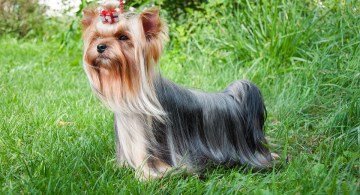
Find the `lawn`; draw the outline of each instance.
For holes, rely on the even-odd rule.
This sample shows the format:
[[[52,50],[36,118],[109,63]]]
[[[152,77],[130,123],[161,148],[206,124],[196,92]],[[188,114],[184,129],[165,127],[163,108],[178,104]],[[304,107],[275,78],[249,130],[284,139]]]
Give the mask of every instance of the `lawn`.
[[[193,194],[249,194],[359,194],[360,178],[360,7],[359,1],[326,1],[323,5],[295,1],[290,3],[269,0],[258,3],[243,1],[230,9],[227,5],[210,1],[204,12],[193,11],[177,23],[168,18],[171,39],[160,62],[159,68],[164,76],[183,86],[209,91],[220,91],[235,79],[248,79],[257,84],[262,91],[268,109],[268,119],[266,123],[266,134],[272,144],[270,148],[281,155],[280,163],[267,172],[254,172],[237,169],[225,170],[221,168],[207,171],[204,178],[177,175],[154,181],[142,182],[135,179],[133,170],[120,167],[116,164],[112,115],[92,94],[82,67],[82,54],[81,41],[72,37],[65,39],[66,45],[58,38],[46,39],[35,37],[22,39],[9,35],[0,36],[0,194],[101,194],[152,194],[156,193]],[[206,10],[212,6],[216,9]]]

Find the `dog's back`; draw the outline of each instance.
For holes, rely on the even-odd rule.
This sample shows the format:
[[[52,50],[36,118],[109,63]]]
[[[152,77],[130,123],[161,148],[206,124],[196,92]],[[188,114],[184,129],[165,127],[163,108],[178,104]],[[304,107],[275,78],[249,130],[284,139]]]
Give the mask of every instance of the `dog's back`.
[[[210,165],[223,165],[227,166],[244,165],[249,165],[254,168],[263,168],[268,166],[271,159],[270,151],[265,146],[266,142],[263,131],[263,127],[266,115],[266,111],[261,94],[256,86],[247,81],[241,80],[235,82],[231,85],[222,93],[206,93],[188,90],[180,87],[171,82],[159,77],[155,83],[157,96],[162,107],[167,114],[165,123],[158,123],[153,130],[155,136],[158,143],[159,158],[165,159],[168,164],[174,166],[180,166],[184,164],[192,169],[199,170]]]

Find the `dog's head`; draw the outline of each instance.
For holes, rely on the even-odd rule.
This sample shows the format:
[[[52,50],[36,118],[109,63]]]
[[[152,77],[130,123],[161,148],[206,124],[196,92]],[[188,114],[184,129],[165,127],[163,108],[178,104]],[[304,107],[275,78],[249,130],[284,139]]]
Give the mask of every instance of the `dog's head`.
[[[100,6],[100,8],[89,8],[84,11],[82,23],[83,27],[84,53],[83,57],[84,67],[92,87],[96,93],[105,103],[110,104],[132,101],[143,94],[152,94],[152,84],[153,67],[158,61],[162,52],[164,43],[168,38],[166,25],[159,16],[159,10],[155,8],[147,9],[138,14],[133,12],[122,13],[116,12],[116,4],[108,1]],[[106,19],[111,22],[104,22],[104,17],[108,13],[112,16]],[[116,22],[112,17],[117,14]]]

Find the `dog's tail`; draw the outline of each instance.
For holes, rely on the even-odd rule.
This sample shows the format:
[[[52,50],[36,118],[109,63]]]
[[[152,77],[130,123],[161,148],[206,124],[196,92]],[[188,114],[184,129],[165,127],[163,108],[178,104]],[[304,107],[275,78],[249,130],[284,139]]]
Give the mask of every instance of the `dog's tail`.
[[[267,168],[271,165],[272,157],[269,149],[268,148],[263,129],[265,120],[267,115],[266,110],[260,90],[256,86],[250,82],[245,80],[238,80],[229,86],[224,92],[229,95],[232,96],[239,106],[240,119],[242,124],[240,130],[246,141],[246,145],[242,143],[240,149],[242,161],[246,164],[249,164],[251,167],[261,169]]]

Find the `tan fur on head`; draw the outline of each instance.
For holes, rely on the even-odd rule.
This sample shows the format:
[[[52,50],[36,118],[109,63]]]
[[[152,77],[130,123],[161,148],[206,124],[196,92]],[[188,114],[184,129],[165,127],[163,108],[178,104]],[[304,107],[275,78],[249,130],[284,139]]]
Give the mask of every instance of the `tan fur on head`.
[[[84,67],[92,87],[101,100],[115,112],[131,113],[136,112],[158,117],[164,114],[155,94],[154,93],[152,80],[153,74],[153,68],[158,61],[162,52],[164,43],[167,39],[167,25],[159,18],[159,10],[155,8],[148,9],[139,14],[130,13],[126,13],[120,16],[119,22],[112,24],[103,24],[100,20],[96,8],[92,8],[84,11],[83,23],[84,55]],[[101,6],[111,10],[115,4],[108,1]],[[97,46],[101,44],[106,45],[106,50],[100,54],[97,50]],[[122,40],[124,35],[127,40]]]
[[[143,25],[143,29],[145,33],[146,40],[146,47],[148,48],[148,52],[146,58],[149,61],[153,60],[156,64],[157,63],[159,59],[163,49],[164,42],[167,41],[168,37],[168,31],[167,27],[164,22],[163,22],[159,16],[159,10],[156,8],[151,8],[143,11],[140,15],[141,20]]]
[[[84,8],[83,15],[82,23],[83,31],[84,31],[95,21],[99,14],[97,10],[94,6],[91,6],[89,7],[85,9]],[[84,33],[83,34],[84,36]]]

